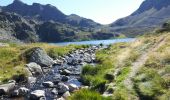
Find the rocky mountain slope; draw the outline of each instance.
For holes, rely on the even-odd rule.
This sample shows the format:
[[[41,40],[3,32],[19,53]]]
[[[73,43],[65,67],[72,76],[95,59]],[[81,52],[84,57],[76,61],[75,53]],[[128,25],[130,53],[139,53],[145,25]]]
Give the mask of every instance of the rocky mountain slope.
[[[127,35],[133,35],[133,36],[138,34],[143,33],[149,30],[153,30],[155,28],[159,27],[163,23],[170,19],[170,1],[168,0],[145,0],[136,11],[129,16],[126,17],[118,20],[114,22],[109,26],[111,26],[111,30],[113,31],[125,33]]]
[[[33,19],[31,18],[33,18],[44,21],[49,21],[51,20],[62,23],[66,24],[65,23],[69,24],[73,26],[88,27],[94,27],[99,26],[101,25],[89,19],[83,18],[77,15],[66,15],[63,13],[57,8],[56,7],[49,4],[45,5],[42,5],[38,3],[33,3],[32,5],[28,5],[19,0],[14,0],[14,2],[13,3],[8,5],[9,6],[2,7],[2,10],[6,12],[13,12],[21,15],[25,17]]]
[[[13,0],[15,1],[11,4],[7,6],[1,7],[0,14],[0,40],[3,41],[11,41],[34,42],[53,42],[72,41],[76,41],[94,39],[107,39],[119,36],[110,32],[106,32],[99,30],[101,25],[89,19],[84,18],[74,14],[70,15],[66,15],[64,14],[59,10],[55,7],[51,5],[42,5],[37,3],[31,4],[33,5],[28,5],[24,3],[19,0]]]

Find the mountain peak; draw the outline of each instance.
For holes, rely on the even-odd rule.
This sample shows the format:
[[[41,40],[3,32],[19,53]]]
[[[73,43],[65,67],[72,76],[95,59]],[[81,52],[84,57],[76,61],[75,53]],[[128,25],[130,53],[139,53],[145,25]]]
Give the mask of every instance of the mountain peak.
[[[14,4],[25,4],[20,0],[14,0],[13,3]]]
[[[170,0],[145,0],[137,10],[137,11],[132,14],[133,15],[140,14],[144,12],[153,8],[157,10],[159,10],[163,8],[164,7],[166,7],[170,5]]]

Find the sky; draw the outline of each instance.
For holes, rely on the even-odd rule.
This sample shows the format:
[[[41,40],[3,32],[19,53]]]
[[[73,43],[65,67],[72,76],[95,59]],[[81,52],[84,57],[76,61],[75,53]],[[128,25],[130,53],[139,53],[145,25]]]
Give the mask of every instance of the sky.
[[[109,24],[120,18],[125,17],[129,15],[137,9],[138,9],[140,5],[144,0],[20,0],[30,5],[34,2],[37,3],[46,4],[50,4],[57,7],[57,8],[65,14],[68,15],[72,14],[76,14],[82,17],[88,18],[93,20],[99,23],[104,24]],[[0,6],[4,6],[9,4],[13,2],[13,0],[0,0]]]

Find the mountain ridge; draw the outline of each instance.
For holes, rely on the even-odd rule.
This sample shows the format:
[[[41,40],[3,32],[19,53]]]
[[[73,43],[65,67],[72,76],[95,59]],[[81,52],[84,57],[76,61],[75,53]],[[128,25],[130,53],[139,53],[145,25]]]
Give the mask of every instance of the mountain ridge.
[[[8,5],[1,8],[2,10],[0,14],[1,19],[0,20],[0,31],[1,35],[0,36],[0,40],[18,40],[24,42],[53,42],[74,41],[86,40],[95,39],[108,39],[113,38],[119,36],[118,34],[115,34],[111,32],[100,30],[101,25],[97,23],[90,19],[84,18],[80,16],[74,14],[68,15],[66,15],[59,10],[59,9],[54,6],[50,5],[51,4],[43,5],[38,3],[34,3],[30,5],[24,3],[20,0],[14,0],[14,2],[13,3]]]
[[[2,10],[8,12],[14,12],[21,15],[25,17],[29,17],[37,19],[43,21],[49,21],[51,20],[59,22],[65,24],[69,24],[74,26],[89,27],[87,28],[92,27],[100,26],[100,24],[95,22],[92,20],[85,18],[81,17],[77,15],[75,15],[79,17],[77,19],[73,18],[69,15],[66,15],[62,12],[56,7],[50,4],[43,5],[38,3],[34,3],[31,5],[27,5],[29,4],[24,3],[20,0],[14,0],[12,4],[10,4],[7,6],[2,7]],[[78,21],[79,20],[81,21]]]
[[[123,33],[128,36],[133,36],[142,34],[149,31],[153,31],[156,28],[158,28],[164,23],[170,19],[170,1],[168,0],[156,0],[158,1],[152,0],[145,0],[140,6],[137,10],[130,15],[126,17],[118,19],[118,20],[110,24],[111,29],[114,33],[115,32]]]

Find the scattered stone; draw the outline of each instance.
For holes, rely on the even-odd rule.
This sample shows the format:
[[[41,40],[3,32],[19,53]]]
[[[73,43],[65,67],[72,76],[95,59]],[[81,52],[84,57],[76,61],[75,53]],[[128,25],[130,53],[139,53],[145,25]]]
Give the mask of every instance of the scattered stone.
[[[13,91],[15,87],[15,83],[10,83],[6,84],[0,85],[0,96],[3,95],[9,94],[11,91],[12,89]]]
[[[64,99],[68,99],[69,96],[71,96],[69,91],[65,92],[62,96]]]
[[[78,90],[78,86],[75,84],[71,84],[67,85],[69,86],[69,91],[72,92],[76,90]]]
[[[64,75],[64,77],[63,75],[61,81],[65,82],[69,80],[69,77]]]
[[[66,100],[62,97],[61,97],[56,100]]]
[[[24,87],[21,87],[18,89],[19,95],[23,96],[28,94],[30,90]]]
[[[14,90],[11,94],[12,97],[16,97],[19,96],[19,91],[18,90]]]
[[[28,84],[32,84],[36,82],[37,79],[34,77],[28,77],[27,81],[28,79]]]
[[[30,62],[32,63],[26,64],[27,69],[28,68],[29,69],[33,76],[36,76],[44,74],[43,73],[43,72],[40,65],[36,64],[38,63]]]
[[[8,83],[16,83],[16,81],[14,80],[9,80]]]
[[[63,83],[59,83],[58,86],[58,90],[59,88],[58,93],[61,94],[62,94],[68,91],[69,91],[69,87]]]
[[[31,92],[30,96],[30,100],[40,100],[41,97],[41,100],[42,100],[42,96],[44,99],[45,95],[45,91],[43,90],[36,90],[32,92]]]
[[[81,89],[89,89],[89,86],[82,86]]]
[[[102,96],[105,97],[109,97],[113,96],[113,93],[104,92]]]
[[[60,74],[62,75],[66,75],[67,76],[71,74],[71,72],[69,70],[65,69],[63,70],[62,70]]]
[[[26,73],[27,73],[28,77],[33,77],[32,73],[28,68],[24,68]]]
[[[43,82],[42,85],[47,88],[52,88],[54,85],[54,83],[50,81],[46,81],[48,82]]]
[[[57,95],[58,93],[57,89],[55,88],[54,89],[53,88],[51,92],[53,95]]]

